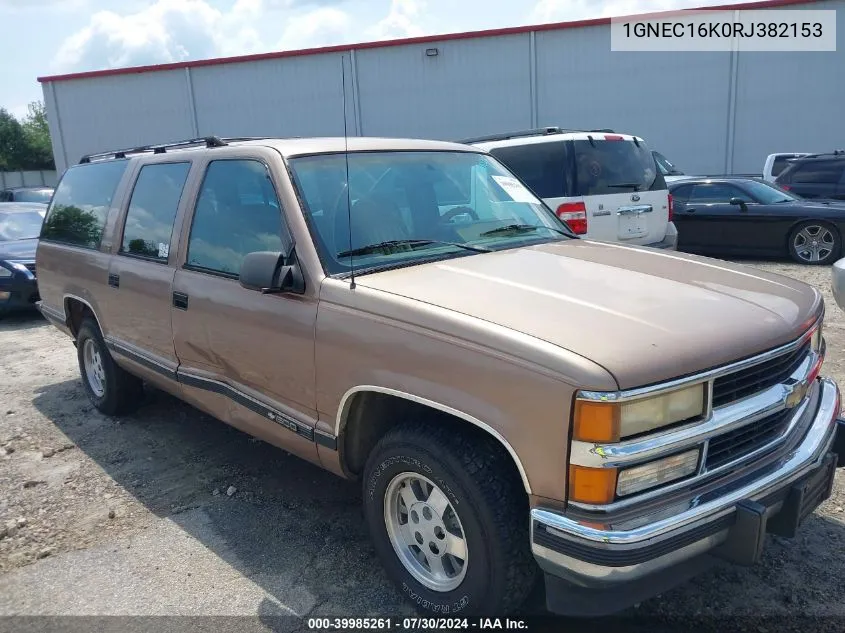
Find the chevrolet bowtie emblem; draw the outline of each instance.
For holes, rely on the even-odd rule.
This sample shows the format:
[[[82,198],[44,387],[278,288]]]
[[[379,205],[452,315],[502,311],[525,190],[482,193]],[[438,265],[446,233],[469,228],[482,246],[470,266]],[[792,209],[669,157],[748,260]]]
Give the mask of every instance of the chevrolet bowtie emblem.
[[[786,399],[785,404],[787,408],[792,408],[798,405],[807,393],[809,385],[805,383],[796,383],[792,388]]]

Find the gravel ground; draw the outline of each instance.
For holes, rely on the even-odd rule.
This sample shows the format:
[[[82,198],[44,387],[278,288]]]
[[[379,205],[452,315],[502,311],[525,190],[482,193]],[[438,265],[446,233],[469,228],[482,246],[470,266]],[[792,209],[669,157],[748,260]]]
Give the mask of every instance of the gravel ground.
[[[267,617],[293,615],[289,628],[303,627],[303,615],[408,615],[413,613],[385,577],[369,542],[361,513],[358,485],[338,479],[306,463],[228,427],[159,392],[149,393],[145,404],[134,414],[117,419],[102,416],[88,403],[80,383],[74,349],[69,340],[36,315],[10,317],[0,322],[0,563],[0,615],[257,615],[258,630],[277,627]],[[838,471],[832,498],[820,507],[794,540],[769,537],[763,563],[750,569],[721,565],[681,587],[642,604],[631,613],[657,630],[672,617],[729,615],[749,631],[777,631],[795,616],[834,616],[815,622],[811,629],[843,630],[845,603],[841,598],[845,571],[845,470]],[[771,262],[744,263],[811,282],[824,293],[828,306],[825,333],[829,351],[824,373],[845,385],[845,316],[830,296],[830,269]],[[0,630],[23,630],[21,619],[11,625],[0,617]],[[795,630],[808,628],[796,621]]]

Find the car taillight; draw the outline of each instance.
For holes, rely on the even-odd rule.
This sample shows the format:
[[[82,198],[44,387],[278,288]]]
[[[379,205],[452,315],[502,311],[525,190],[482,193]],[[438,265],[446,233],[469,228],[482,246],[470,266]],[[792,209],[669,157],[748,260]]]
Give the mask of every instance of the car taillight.
[[[575,234],[582,235],[587,233],[587,217],[585,204],[582,202],[574,202],[570,203],[564,203],[559,206],[556,211],[556,215],[570,227]]]
[[[668,221],[671,222],[673,221],[674,207],[673,195],[670,192],[668,195]]]
[[[786,184],[781,184],[775,183],[782,189],[788,191],[791,189],[791,186]]]
[[[617,135],[605,135],[603,140],[610,141],[619,141],[624,140],[623,136]]]

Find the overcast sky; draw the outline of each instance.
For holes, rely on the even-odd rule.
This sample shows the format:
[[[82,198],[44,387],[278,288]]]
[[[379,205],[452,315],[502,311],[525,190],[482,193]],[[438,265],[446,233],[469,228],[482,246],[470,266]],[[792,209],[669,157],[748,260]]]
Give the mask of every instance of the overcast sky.
[[[0,105],[19,117],[26,113],[26,103],[43,98],[36,76],[71,72],[348,43],[628,14],[652,11],[723,4],[726,0],[0,0]]]

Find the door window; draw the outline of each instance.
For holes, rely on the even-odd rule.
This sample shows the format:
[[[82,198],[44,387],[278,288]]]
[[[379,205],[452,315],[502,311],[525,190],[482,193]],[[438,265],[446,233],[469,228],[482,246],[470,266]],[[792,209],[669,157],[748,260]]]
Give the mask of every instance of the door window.
[[[234,277],[238,276],[243,258],[251,252],[266,251],[283,251],[281,207],[266,166],[256,160],[217,160],[209,164],[197,201],[188,247],[186,267]]]
[[[738,198],[746,202],[754,202],[751,197],[739,189],[727,184],[714,183],[708,184],[693,185],[688,200],[689,203],[709,204],[728,204],[731,198]]]
[[[77,165],[68,169],[59,183],[44,221],[41,235],[42,239],[93,249],[99,248],[102,234],[114,194],[127,166],[127,160],[116,160]]]
[[[126,218],[120,253],[150,258],[164,263],[168,260],[170,242],[175,218],[181,196],[190,168],[190,162],[147,165],[141,169],[133,190]]]

